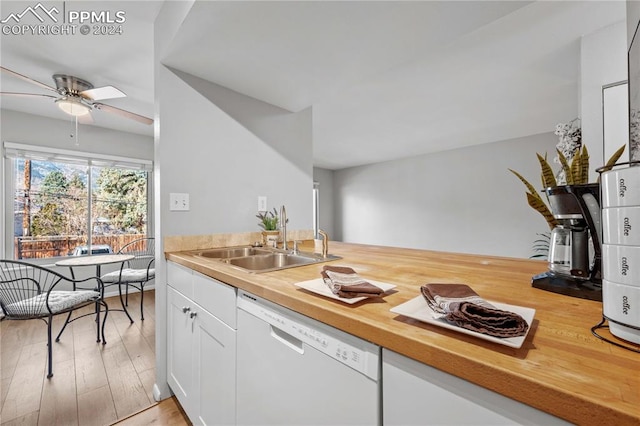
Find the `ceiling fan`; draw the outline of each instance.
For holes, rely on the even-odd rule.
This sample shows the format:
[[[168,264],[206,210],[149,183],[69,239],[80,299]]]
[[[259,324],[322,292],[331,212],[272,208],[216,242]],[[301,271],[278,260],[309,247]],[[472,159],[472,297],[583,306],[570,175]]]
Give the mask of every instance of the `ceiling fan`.
[[[52,98],[59,108],[66,113],[76,117],[86,116],[94,109],[108,112],[149,125],[154,124],[152,119],[132,112],[98,102],[100,100],[126,97],[125,93],[112,86],[106,86],[95,88],[90,82],[74,76],[63,74],[56,74],[52,75],[56,88],[35,80],[4,67],[0,66],[2,71],[47,90],[57,93],[57,96],[45,94],[5,92],[0,92],[0,95],[7,96],[38,97]]]

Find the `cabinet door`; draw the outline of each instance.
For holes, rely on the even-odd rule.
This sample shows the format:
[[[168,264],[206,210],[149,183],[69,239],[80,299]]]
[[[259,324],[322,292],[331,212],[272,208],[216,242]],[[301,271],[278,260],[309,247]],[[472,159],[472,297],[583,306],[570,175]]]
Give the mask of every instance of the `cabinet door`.
[[[382,382],[383,386],[383,425],[388,426],[406,426],[430,424],[445,425],[511,425],[515,424],[569,425],[563,420],[474,384],[383,348]]]
[[[196,423],[206,425],[235,425],[236,384],[236,332],[204,309],[197,305],[197,311],[194,324],[193,356],[194,374],[194,387],[192,396],[198,407],[198,415]]]
[[[168,295],[167,342],[167,372],[169,385],[187,414],[191,417],[194,413],[192,405],[193,380],[192,357],[193,334],[192,330],[193,322],[189,314],[194,306],[193,302],[172,288],[167,286]]]

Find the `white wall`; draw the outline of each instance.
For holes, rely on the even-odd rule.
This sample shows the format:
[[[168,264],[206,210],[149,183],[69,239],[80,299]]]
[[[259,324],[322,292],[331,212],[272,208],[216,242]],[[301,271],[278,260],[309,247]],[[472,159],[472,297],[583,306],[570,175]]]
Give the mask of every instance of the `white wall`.
[[[603,165],[608,159],[604,159],[603,148],[603,95],[602,90],[603,86],[622,81],[627,80],[627,33],[626,22],[620,22],[583,37],[581,41],[581,100],[580,104],[583,140],[589,150],[591,170],[590,175],[590,181],[594,181],[598,178],[595,169]],[[618,146],[622,146],[626,141],[622,141]]]
[[[336,221],[337,239],[350,242],[516,257],[529,257],[532,253],[530,248],[538,233],[549,230],[542,216],[527,205],[524,186],[507,169],[512,168],[524,175],[532,184],[539,186],[540,169],[535,154],[553,153],[557,140],[553,132],[532,136],[365,166],[339,170],[334,173],[334,188],[336,199]]]
[[[194,235],[218,233],[258,231],[257,196],[267,196],[269,209],[286,205],[290,229],[310,229],[312,225],[312,170],[311,115],[309,109],[298,113],[292,113],[248,97],[188,74],[164,68],[161,72],[160,114],[162,130],[159,147],[163,166],[161,200],[163,235]],[[174,192],[190,194],[190,212],[168,211],[168,194]]]
[[[634,35],[638,27],[638,24],[640,20],[640,2],[636,0],[628,0],[626,3],[627,27],[627,50],[630,46]]]
[[[75,132],[75,124],[70,120],[61,120],[2,109],[0,113],[0,135],[3,142],[13,142],[76,151],[96,153],[149,160],[153,160],[153,141],[152,137],[93,126],[80,124],[78,129],[79,137],[79,145],[75,146],[75,139],[69,136]]]
[[[166,236],[258,231],[257,196],[267,196],[269,209],[286,205],[290,229],[312,229],[312,191],[313,185],[311,109],[293,113],[246,96],[181,71],[165,67],[162,63],[162,52],[169,51],[172,37],[164,33],[165,28],[180,31],[180,24],[190,6],[166,2],[155,23],[156,33],[156,111],[158,122],[156,129],[155,152],[156,169],[160,180],[156,190],[158,252],[163,252],[161,239]],[[160,399],[170,396],[166,381],[166,293],[166,261],[158,258],[156,288],[157,334],[155,398]],[[169,211],[169,194],[174,192],[189,193],[191,211],[183,212]]]

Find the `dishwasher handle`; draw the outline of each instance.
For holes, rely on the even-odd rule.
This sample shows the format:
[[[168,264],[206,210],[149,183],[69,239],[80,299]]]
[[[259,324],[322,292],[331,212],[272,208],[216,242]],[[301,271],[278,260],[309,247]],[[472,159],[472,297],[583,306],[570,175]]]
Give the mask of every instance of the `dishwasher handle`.
[[[294,351],[302,355],[304,354],[304,349],[303,342],[299,339],[295,337],[272,325],[270,325],[270,334],[273,338],[289,348]]]

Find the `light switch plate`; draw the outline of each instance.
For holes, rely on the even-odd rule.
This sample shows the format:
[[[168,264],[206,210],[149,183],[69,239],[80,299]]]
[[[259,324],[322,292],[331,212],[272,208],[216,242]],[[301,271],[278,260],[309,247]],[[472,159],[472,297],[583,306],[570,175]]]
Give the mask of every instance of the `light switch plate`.
[[[189,193],[170,193],[170,211],[189,211]]]
[[[265,196],[258,196],[258,212],[266,212],[267,210],[267,197]]]

